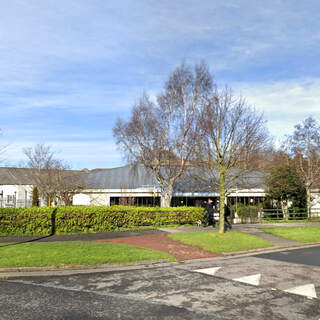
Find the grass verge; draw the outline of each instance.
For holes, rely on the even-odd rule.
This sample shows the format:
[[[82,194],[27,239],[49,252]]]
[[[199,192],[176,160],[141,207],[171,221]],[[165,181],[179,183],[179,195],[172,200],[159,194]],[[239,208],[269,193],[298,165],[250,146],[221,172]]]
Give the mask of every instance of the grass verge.
[[[318,218],[304,219],[295,220],[281,219],[278,220],[274,219],[262,219],[262,223],[296,223],[313,222],[320,222],[320,218],[316,217]]]
[[[320,242],[320,226],[302,226],[300,227],[284,227],[268,228],[264,228],[262,229],[263,231],[279,237],[304,243],[309,242]]]
[[[0,267],[56,266],[75,265],[93,265],[113,263],[130,262],[149,260],[168,259],[175,262],[175,258],[168,254],[158,251],[121,244],[106,242],[102,243],[78,241],[71,241],[69,242],[50,242],[34,243],[12,244],[0,244]]]
[[[249,234],[235,231],[229,231],[221,235],[216,231],[203,232],[190,232],[169,234],[171,239],[180,241],[184,243],[200,247],[207,251],[214,253],[230,252],[254,249],[273,246],[273,244],[265,240]]]

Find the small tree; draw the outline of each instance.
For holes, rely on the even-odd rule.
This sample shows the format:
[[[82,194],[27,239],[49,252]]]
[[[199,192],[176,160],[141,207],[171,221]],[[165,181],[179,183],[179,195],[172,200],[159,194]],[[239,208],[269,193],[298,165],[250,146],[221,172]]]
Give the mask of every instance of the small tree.
[[[216,90],[207,101],[203,111],[201,121],[202,125],[198,136],[199,138],[198,146],[199,148],[198,157],[196,161],[199,165],[198,178],[203,184],[209,186],[211,190],[219,192],[220,198],[219,204],[220,208],[220,214],[219,233],[224,233],[224,213],[225,199],[227,195],[233,188],[248,185],[250,182],[247,178],[256,168],[255,164],[257,164],[256,157],[261,151],[269,146],[268,134],[265,128],[263,117],[250,107],[242,97],[235,97],[230,89],[228,88],[220,91]]]
[[[38,187],[36,186],[34,186],[32,193],[32,206],[39,206],[39,194]]]
[[[71,170],[70,167],[61,160],[54,157],[54,153],[51,149],[51,147],[44,144],[38,144],[33,148],[26,148],[23,150],[28,159],[27,166],[33,170],[33,184],[37,186],[39,194],[42,198],[47,200],[48,206],[51,206],[55,200],[59,200],[70,205],[72,193],[77,192],[82,189],[82,182],[79,173]]]
[[[271,199],[276,200],[281,206],[285,220],[289,218],[288,208],[290,204],[295,207],[305,208],[306,204],[306,191],[304,183],[299,174],[295,164],[291,162],[292,163],[287,164],[283,164],[275,167],[271,169],[270,174],[265,181],[268,188],[267,191],[267,196]]]

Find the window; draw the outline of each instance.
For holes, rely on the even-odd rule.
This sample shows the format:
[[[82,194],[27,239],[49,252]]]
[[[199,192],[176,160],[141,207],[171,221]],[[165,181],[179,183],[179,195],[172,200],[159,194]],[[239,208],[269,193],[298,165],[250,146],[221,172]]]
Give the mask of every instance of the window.
[[[14,202],[14,195],[7,195],[7,202],[9,203],[10,202]]]

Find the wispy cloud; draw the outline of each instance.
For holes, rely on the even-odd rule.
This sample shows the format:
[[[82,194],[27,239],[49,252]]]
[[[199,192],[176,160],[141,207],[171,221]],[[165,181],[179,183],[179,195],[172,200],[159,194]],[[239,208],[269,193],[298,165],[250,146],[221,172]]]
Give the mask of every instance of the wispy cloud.
[[[285,135],[292,134],[296,124],[300,123],[309,116],[312,116],[316,119],[320,120],[320,98],[319,94],[320,90],[320,78],[298,79],[283,81],[264,83],[247,83],[235,84],[234,87],[243,94],[249,104],[253,105],[256,109],[263,112],[268,122],[268,128],[273,135],[279,139],[283,139]]]
[[[316,108],[319,101],[316,93],[319,89],[320,67],[318,60],[320,49],[320,4],[317,0],[302,1],[298,0],[288,1],[272,0],[265,2],[246,0],[206,0],[201,2],[192,0],[163,1],[149,0],[136,1],[126,0],[120,2],[97,0],[86,1],[82,0],[13,0],[0,2],[0,103],[2,112],[0,127],[4,129],[3,143],[24,145],[41,141],[63,144],[74,141],[77,146],[89,142],[101,146],[94,149],[96,158],[84,151],[81,162],[88,161],[88,167],[98,166],[98,159],[105,159],[101,142],[104,138],[106,145],[113,145],[112,126],[118,116],[127,117],[131,107],[144,89],[154,95],[162,86],[169,72],[184,59],[191,63],[206,60],[219,83],[228,83],[242,91],[249,101],[265,112],[269,122],[270,131],[275,135],[283,135],[307,114],[319,115]],[[69,145],[63,149],[65,157],[75,162],[79,161],[80,147],[76,151]],[[110,148],[108,157],[118,159],[122,155]],[[20,157],[18,153],[8,153],[14,162]],[[105,167],[115,163],[106,161]]]

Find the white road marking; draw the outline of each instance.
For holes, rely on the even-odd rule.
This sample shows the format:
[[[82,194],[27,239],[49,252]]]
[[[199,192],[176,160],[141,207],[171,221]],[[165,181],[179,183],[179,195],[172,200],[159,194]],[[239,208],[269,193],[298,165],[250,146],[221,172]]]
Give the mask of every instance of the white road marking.
[[[271,290],[281,290],[286,292],[305,296],[310,299],[317,298],[317,294],[315,284],[312,283],[289,288],[285,290],[273,287],[271,287]],[[231,277],[228,276],[228,274],[224,274],[227,270],[223,266],[217,267],[205,268],[193,270],[193,272],[196,272],[204,274],[214,276],[219,269],[221,271],[217,274],[221,277],[231,280]],[[232,280],[235,281],[252,285],[259,286],[261,281],[261,273],[257,274],[250,275],[234,278]],[[271,282],[267,275],[264,279],[266,283],[263,285],[267,285],[268,281]],[[311,276],[310,280],[314,282],[315,278],[313,275],[313,279]],[[288,286],[290,281],[286,281]],[[284,284],[282,283],[282,289]]]
[[[253,285],[258,286],[260,282],[261,276],[261,274],[257,274],[253,275],[247,276],[244,277],[232,279],[235,281],[236,281]]]
[[[197,272],[210,275],[214,275],[221,267],[215,267],[211,268],[207,268],[194,270],[192,271]]]
[[[309,297],[317,298],[317,296],[314,284],[306,284],[308,285],[304,285],[295,287],[285,290],[284,289],[285,292],[297,294],[302,295]]]

